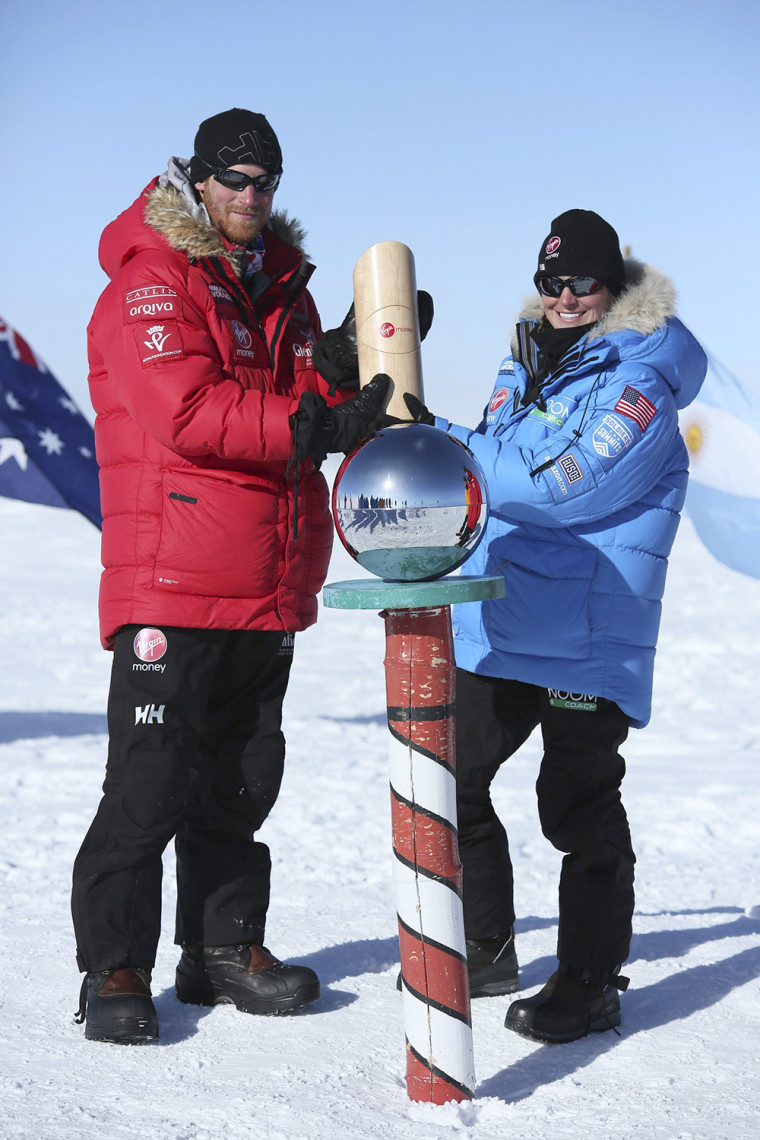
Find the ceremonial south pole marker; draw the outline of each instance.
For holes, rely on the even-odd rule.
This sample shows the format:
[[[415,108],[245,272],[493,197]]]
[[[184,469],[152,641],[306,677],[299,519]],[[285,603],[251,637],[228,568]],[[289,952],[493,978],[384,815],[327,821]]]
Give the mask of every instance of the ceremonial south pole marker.
[[[406,1042],[406,1086],[410,1100],[437,1103],[472,1099],[475,1077],[456,818],[454,709],[455,677],[450,604],[503,596],[503,577],[459,577],[423,582],[384,582],[362,579],[325,585],[322,597],[327,608],[380,609],[385,621],[386,643],[385,661],[395,898],[397,911]]]
[[[333,517],[342,543],[359,564],[380,578],[344,581],[324,586],[323,601],[328,608],[379,610],[385,621],[386,649],[385,663],[395,896],[398,921],[406,1052],[406,1086],[411,1100],[438,1103],[472,1099],[475,1081],[468,974],[462,903],[462,875],[457,842],[455,779],[455,670],[450,604],[477,601],[504,595],[502,576],[445,576],[464,563],[482,535],[488,508],[484,476],[472,453],[453,437],[426,424],[385,428],[345,459],[336,478],[332,497]],[[379,371],[393,379],[388,412],[401,419],[409,416],[402,395],[408,391],[423,400],[414,259],[405,245],[385,241],[365,252],[354,269],[354,291],[360,383],[363,388]]]

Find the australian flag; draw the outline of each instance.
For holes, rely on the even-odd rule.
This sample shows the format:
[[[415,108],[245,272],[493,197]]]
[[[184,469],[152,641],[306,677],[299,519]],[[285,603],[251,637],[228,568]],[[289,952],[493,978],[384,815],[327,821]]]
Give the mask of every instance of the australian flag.
[[[99,528],[102,524],[93,429],[67,393],[20,335],[0,317],[0,495],[39,504],[76,509]]]

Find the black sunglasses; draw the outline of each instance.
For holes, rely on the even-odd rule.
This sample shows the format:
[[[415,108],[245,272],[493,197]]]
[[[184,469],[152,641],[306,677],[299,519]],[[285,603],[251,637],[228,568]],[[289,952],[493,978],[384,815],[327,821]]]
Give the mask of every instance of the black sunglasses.
[[[214,179],[225,187],[237,192],[244,190],[248,185],[252,185],[257,193],[273,192],[279,185],[281,174],[263,174],[255,176],[250,176],[240,171],[224,168],[218,168],[208,163],[200,156],[196,155],[206,168],[212,171]]]
[[[558,277],[550,276],[539,277],[536,283],[538,291],[547,296],[559,298],[565,288],[569,288],[575,297],[593,295],[603,288],[603,282],[591,276],[574,276],[564,280]]]

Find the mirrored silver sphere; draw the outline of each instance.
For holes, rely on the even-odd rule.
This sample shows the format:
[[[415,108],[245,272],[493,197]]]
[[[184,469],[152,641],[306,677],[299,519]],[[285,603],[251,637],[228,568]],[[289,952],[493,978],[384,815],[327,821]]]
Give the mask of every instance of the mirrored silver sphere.
[[[482,468],[466,445],[439,429],[425,425],[410,425],[383,429],[346,457],[336,475],[331,502],[336,529],[345,549],[368,571],[388,581],[426,581],[448,574],[464,562],[482,537],[487,515],[487,490]]]

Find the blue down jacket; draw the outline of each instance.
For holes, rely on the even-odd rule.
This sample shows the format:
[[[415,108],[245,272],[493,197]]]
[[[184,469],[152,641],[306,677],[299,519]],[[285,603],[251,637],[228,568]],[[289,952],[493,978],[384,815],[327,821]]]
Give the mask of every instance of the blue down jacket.
[[[706,354],[674,314],[675,290],[661,272],[630,260],[626,263],[628,287],[584,338],[570,348],[542,389],[537,402],[520,406],[529,380],[516,346],[502,364],[483,420],[475,431],[437,418],[436,424],[466,443],[485,469],[491,511],[484,538],[464,568],[466,574],[503,574],[507,590],[504,599],[456,605],[453,615],[457,665],[475,673],[518,680],[567,693],[601,696],[618,703],[635,727],[643,727],[650,718],[653,669],[667,564],[684,500],[688,473],[687,452],[678,428],[677,412],[695,398],[706,374]],[[538,296],[522,316],[537,317],[543,310]]]

